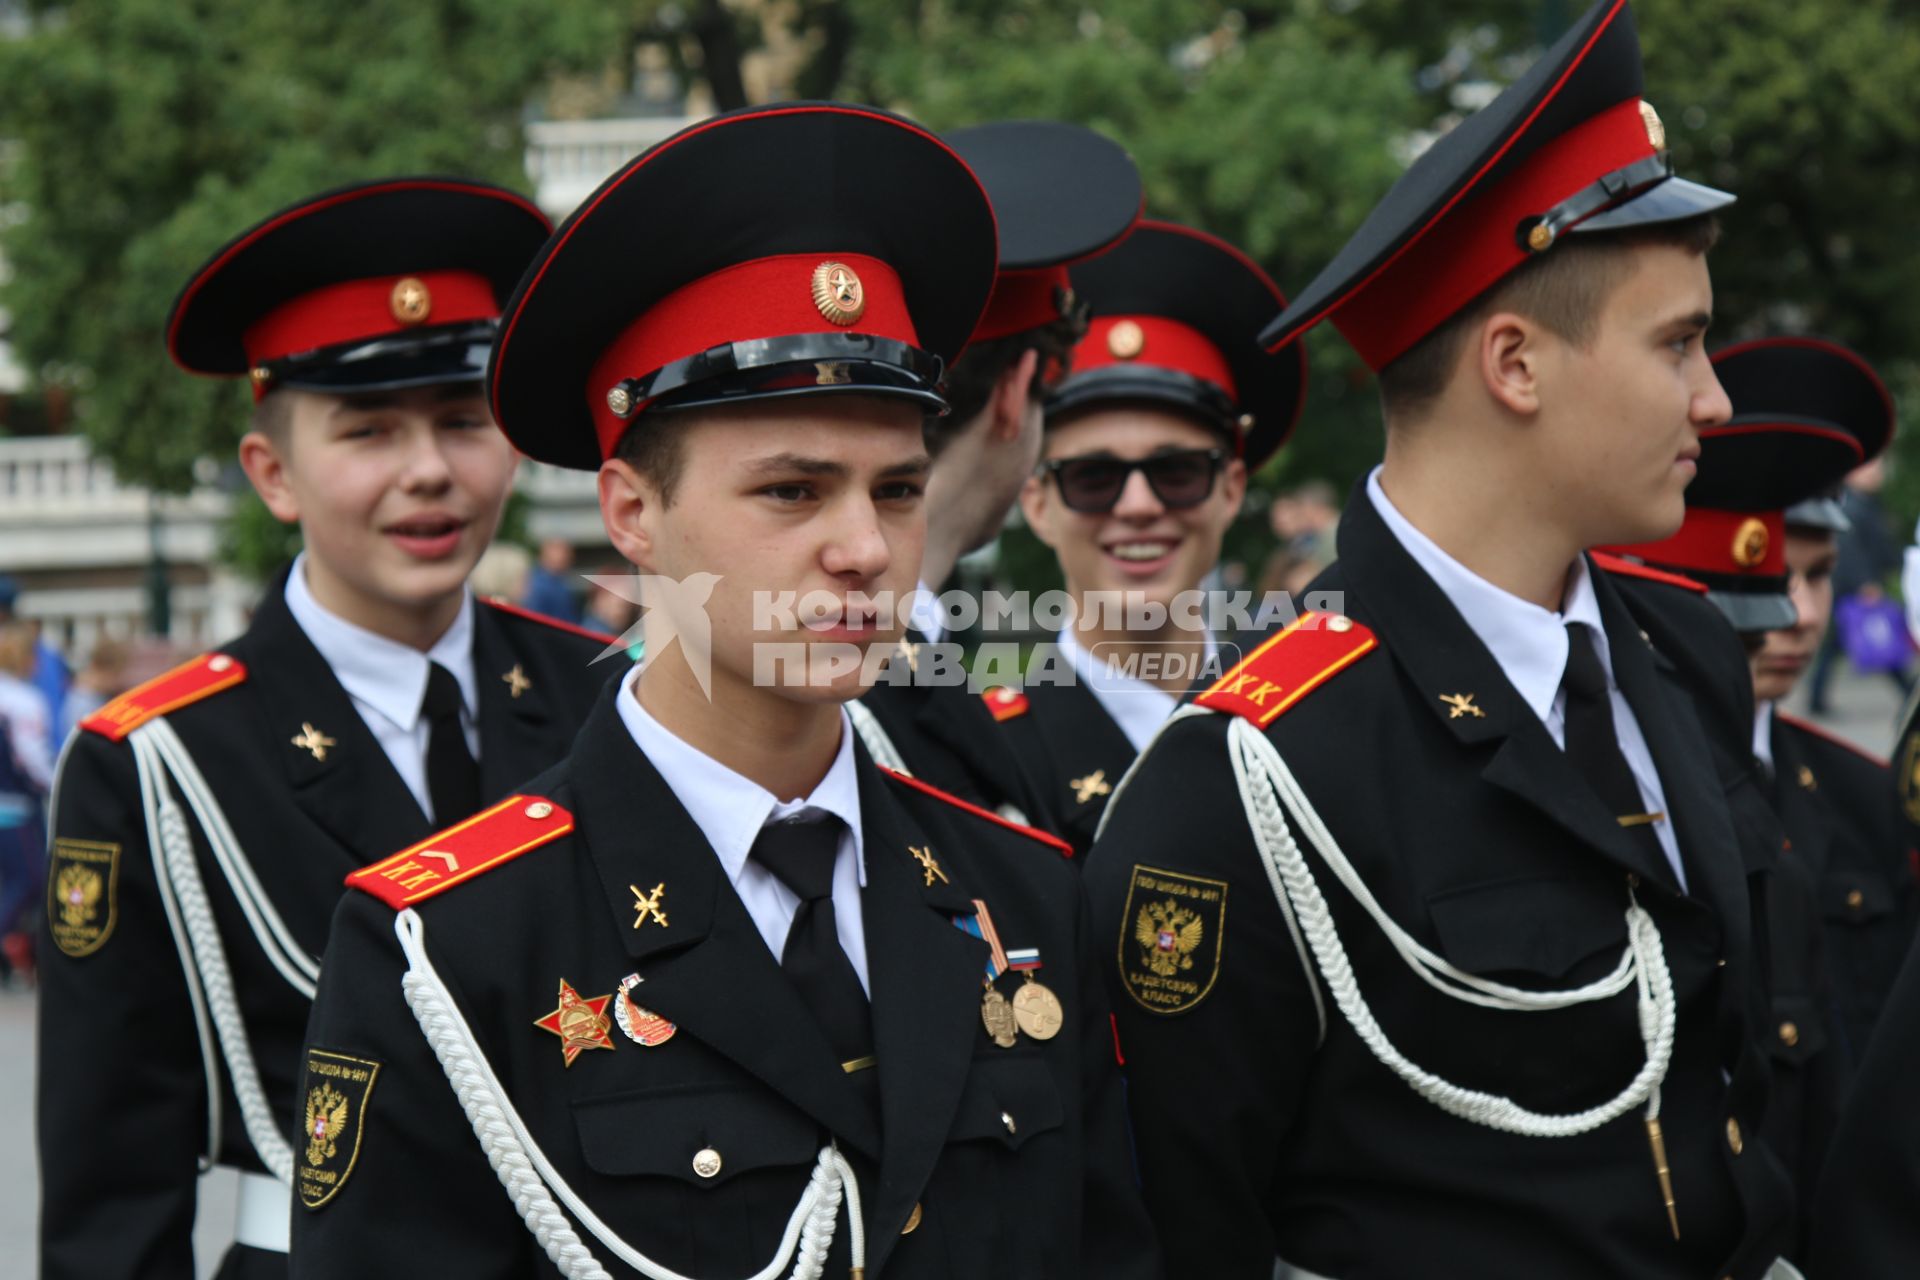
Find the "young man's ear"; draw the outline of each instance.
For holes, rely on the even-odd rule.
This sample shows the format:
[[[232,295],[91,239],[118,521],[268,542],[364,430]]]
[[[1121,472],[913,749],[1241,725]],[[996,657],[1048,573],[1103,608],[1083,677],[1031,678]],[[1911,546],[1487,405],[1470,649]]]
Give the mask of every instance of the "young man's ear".
[[[1039,366],[1040,352],[1030,347],[1004,369],[996,380],[988,404],[990,415],[989,431],[993,440],[1007,442],[1019,438],[1029,419],[1032,402],[1031,389]]]
[[[1512,312],[1495,312],[1477,330],[1478,343],[1474,353],[1482,385],[1497,404],[1514,414],[1531,417],[1541,408],[1540,379],[1546,333],[1535,321]]]
[[[655,524],[663,502],[652,484],[628,462],[615,457],[603,463],[597,475],[598,496],[604,524],[614,548],[628,562],[644,572],[652,571],[652,553],[657,532]]]
[[[300,518],[300,506],[291,484],[286,456],[289,440],[287,433],[280,433],[278,438],[255,429],[244,435],[238,446],[238,461],[256,491],[273,516],[285,524],[296,524]]]

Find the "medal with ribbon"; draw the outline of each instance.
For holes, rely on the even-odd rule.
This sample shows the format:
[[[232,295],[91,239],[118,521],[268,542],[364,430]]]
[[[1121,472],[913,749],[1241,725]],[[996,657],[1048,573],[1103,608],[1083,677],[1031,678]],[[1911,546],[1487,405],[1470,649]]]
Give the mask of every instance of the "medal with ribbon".
[[[974,899],[975,913],[971,916],[957,916],[953,918],[954,926],[988,943],[989,955],[985,970],[981,1017],[986,1030],[998,1047],[1012,1048],[1017,1040],[1018,1022],[1014,1010],[994,986],[995,980],[1008,969],[1008,956],[1002,945],[986,904],[982,900]]]
[[[1036,975],[1042,965],[1039,948],[1026,948],[1006,952],[1010,969],[1021,973],[1024,980],[1010,1003],[1019,1029],[1035,1040],[1044,1041],[1056,1036],[1064,1025],[1064,1009],[1059,999],[1051,989],[1038,981]]]

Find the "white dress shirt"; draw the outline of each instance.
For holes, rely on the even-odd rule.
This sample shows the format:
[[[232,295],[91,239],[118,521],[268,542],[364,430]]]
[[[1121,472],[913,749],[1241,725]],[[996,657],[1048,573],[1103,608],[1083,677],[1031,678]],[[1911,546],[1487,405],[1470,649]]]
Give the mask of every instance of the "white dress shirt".
[[[1762,700],[1756,706],[1752,748],[1754,755],[1764,766],[1769,777],[1774,773],[1774,761],[1771,734],[1773,721],[1774,703],[1770,700]]]
[[[1079,683],[1088,689],[1138,753],[1144,750],[1165,721],[1179,706],[1178,696],[1129,674],[1096,657],[1078,643],[1071,625],[1059,631],[1055,641],[1059,652],[1069,661]],[[1204,669],[1210,670],[1219,650],[1211,633],[1205,637]]]
[[[427,653],[359,627],[330,612],[315,599],[305,578],[306,558],[302,552],[287,579],[285,601],[297,624],[313,643],[351,699],[359,715],[431,822],[450,822],[466,815],[434,815],[427,784],[426,759],[431,727],[421,712],[431,664],[437,663],[453,674],[462,695],[462,723],[470,752],[479,759],[478,697],[473,658],[474,601],[467,591],[453,623]]]
[[[943,639],[945,634],[945,615],[938,603],[938,596],[923,582],[917,582],[907,625],[921,633],[927,643],[939,644]]]
[[[870,990],[861,895],[866,880],[859,791],[852,724],[842,711],[839,750],[825,777],[806,798],[782,803],[774,794],[676,736],[647,712],[637,696],[638,666],[624,678],[616,704],[625,727],[711,845],[723,869],[776,960],[781,957],[800,899],[770,871],[748,855],[763,826],[812,810],[832,814],[844,823],[836,855],[832,893],[838,939],[864,989]]]
[[[1616,682],[1611,668],[1610,647],[1585,559],[1577,558],[1569,575],[1561,612],[1549,611],[1491,584],[1451,557],[1396,509],[1380,485],[1378,466],[1367,478],[1367,496],[1400,543],[1450,600],[1490,653],[1518,694],[1538,716],[1557,745],[1565,748],[1565,697],[1561,685],[1570,650],[1565,625],[1579,622],[1589,628],[1597,656],[1606,673],[1616,737],[1640,791],[1645,812],[1667,814],[1664,790],[1641,727]],[[1651,825],[1683,891],[1688,884],[1669,815]]]

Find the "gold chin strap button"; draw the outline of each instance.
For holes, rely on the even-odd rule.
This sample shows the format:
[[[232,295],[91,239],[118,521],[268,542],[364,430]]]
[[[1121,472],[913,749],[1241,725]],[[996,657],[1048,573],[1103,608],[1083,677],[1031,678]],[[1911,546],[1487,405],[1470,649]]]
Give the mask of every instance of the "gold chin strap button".
[[[1734,1156],[1739,1156],[1744,1151],[1744,1140],[1741,1128],[1737,1118],[1729,1117],[1726,1123],[1726,1134],[1729,1147]]]

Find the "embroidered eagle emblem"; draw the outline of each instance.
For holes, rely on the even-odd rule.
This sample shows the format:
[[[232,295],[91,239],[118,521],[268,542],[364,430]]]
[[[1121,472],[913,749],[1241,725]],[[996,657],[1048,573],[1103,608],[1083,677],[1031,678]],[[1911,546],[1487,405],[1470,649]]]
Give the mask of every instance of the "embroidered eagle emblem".
[[[1142,961],[1152,973],[1164,977],[1193,968],[1193,954],[1200,945],[1204,935],[1204,922],[1198,914],[1170,898],[1162,902],[1148,903],[1141,908],[1136,917],[1134,937],[1143,950]]]
[[[337,1140],[345,1130],[348,1120],[349,1098],[329,1085],[323,1085],[310,1090],[305,1109],[305,1130],[308,1140],[306,1159],[311,1166],[318,1167],[337,1154]]]
[[[98,873],[84,866],[69,865],[61,869],[56,880],[55,890],[63,923],[73,928],[86,924],[92,917],[103,890],[103,880]]]

